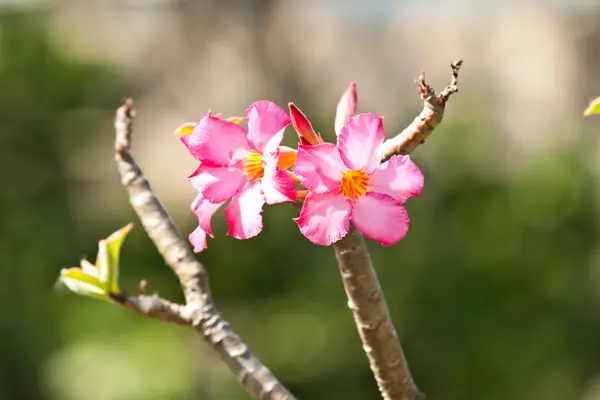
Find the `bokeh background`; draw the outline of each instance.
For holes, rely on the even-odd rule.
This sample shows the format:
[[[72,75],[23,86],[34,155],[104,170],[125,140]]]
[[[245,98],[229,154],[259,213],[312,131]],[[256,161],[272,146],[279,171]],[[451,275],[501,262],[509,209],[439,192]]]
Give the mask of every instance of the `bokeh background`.
[[[599,229],[600,118],[582,118],[587,101],[600,93],[600,3],[593,0],[487,2],[483,0],[419,1],[130,0],[0,1],[0,298],[0,399],[97,400],[240,400],[248,398],[229,372],[192,331],[145,318],[108,304],[54,291],[54,284],[61,268],[77,264],[82,255],[94,259],[98,240],[131,221],[138,223],[120,184],[112,157],[112,117],[124,96],[134,96],[138,113],[133,151],[147,176],[184,235],[194,229],[195,219],[188,208],[194,194],[186,179],[196,165],[172,132],[181,122],[197,120],[209,110],[239,116],[254,100],[295,101],[327,139],[332,141],[335,104],[351,80],[358,82],[359,111],[384,115],[387,133],[392,136],[409,123],[422,108],[412,80],[425,68],[429,82],[440,90],[450,79],[449,62],[464,57],[459,93],[449,103],[444,122],[413,157],[427,177],[423,195],[406,203],[413,222],[407,238],[391,249],[368,243],[417,385],[433,400],[502,400],[509,399],[600,400],[600,238]],[[378,399],[378,394],[346,303],[332,250],[311,245],[296,229],[293,206],[278,205],[264,211],[265,229],[257,239],[240,242],[227,237],[224,216],[214,218],[215,239],[199,257],[210,273],[214,295],[224,315],[258,355],[300,399]],[[177,283],[138,224],[125,243],[122,259],[122,286],[133,291],[142,277],[149,281],[149,289],[176,301],[183,300]],[[287,142],[295,143],[291,128]]]

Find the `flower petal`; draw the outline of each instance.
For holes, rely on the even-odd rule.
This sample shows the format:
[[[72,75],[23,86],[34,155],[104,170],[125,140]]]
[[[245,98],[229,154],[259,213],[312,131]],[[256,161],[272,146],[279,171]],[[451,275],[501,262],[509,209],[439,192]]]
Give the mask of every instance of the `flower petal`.
[[[227,121],[232,122],[238,124],[239,124],[245,120],[245,118],[243,117],[237,116],[234,116],[226,118]]]
[[[345,198],[342,194],[337,191],[332,191],[324,194],[309,193],[305,200],[299,217],[295,219],[302,234],[314,243],[319,245],[328,246],[344,237],[347,233],[349,229],[350,217],[352,206],[351,202]]]
[[[296,195],[296,190],[294,182],[290,174],[276,166],[270,165],[265,167],[264,175],[261,181],[262,188],[265,198],[267,204],[276,204],[289,201],[295,201]]]
[[[367,237],[377,241],[384,246],[392,245],[402,239],[407,233],[409,226],[409,217],[404,207],[398,201],[387,195],[376,193],[369,193],[358,199],[354,204],[351,219],[355,226]]]
[[[213,216],[224,203],[224,201],[220,202],[214,203],[205,198],[199,193],[194,200],[191,205],[191,209],[196,215],[198,219],[199,227],[205,232],[212,237],[213,237],[211,226],[211,220]]]
[[[279,151],[278,166],[282,169],[289,169],[295,164],[296,160],[297,150],[290,148],[286,146],[280,146]]]
[[[193,248],[194,253],[199,253],[206,249],[207,245],[207,234],[199,225],[193,232],[189,234],[188,239]]]
[[[403,203],[411,196],[419,196],[424,184],[424,177],[421,171],[412,161],[408,155],[396,155],[384,163],[380,164],[370,176],[370,180],[369,191],[388,195],[397,200]]]
[[[265,197],[261,190],[260,182],[256,181],[248,184],[233,198],[231,202],[225,210],[225,215],[229,224],[229,230],[227,234],[238,239],[248,239],[257,235],[262,231],[262,209],[265,202]]]
[[[350,118],[355,114],[357,106],[357,100],[356,83],[352,81],[342,96],[337,106],[335,122],[334,126],[336,134],[339,135],[342,129]]]
[[[60,281],[70,290],[74,293],[84,296],[90,297],[103,300],[109,300],[108,289],[107,284],[101,282],[98,278],[85,274],[80,268],[72,267],[73,268],[61,269]]]
[[[362,170],[367,173],[371,173],[380,163],[382,150],[381,147],[385,138],[385,133],[382,118],[372,114],[359,114],[349,119],[348,123],[343,128],[338,138],[338,146],[342,158],[345,164],[349,169],[356,170]]]
[[[294,181],[289,173],[279,168],[278,164],[280,152],[278,145],[281,141],[284,131],[280,131],[268,142],[264,149],[264,153],[262,158],[264,169],[264,175],[261,181],[262,188],[267,204],[275,204],[288,201],[294,201],[296,196],[296,190]]]
[[[264,148],[269,141],[279,132],[284,130],[286,126],[292,122],[284,110],[275,104],[269,101],[260,101],[255,103],[247,110],[248,132],[248,141],[253,148],[258,152],[263,153]]]
[[[181,136],[181,140],[196,159],[212,165],[229,165],[232,153],[236,150],[242,148],[248,148],[248,143],[246,137],[246,131],[236,123],[230,122],[214,116],[209,113],[200,120],[194,128],[190,135]]]
[[[201,164],[192,175],[188,177],[190,184],[207,199],[214,203],[221,202],[232,198],[241,188],[247,179],[243,172],[239,169],[233,167],[219,166],[213,166]]]
[[[276,167],[265,168],[265,174],[261,180],[262,188],[267,204],[274,204],[283,203],[287,201],[292,201],[296,200],[296,186],[291,176],[288,172]]]
[[[344,164],[337,147],[330,143],[322,143],[315,146],[300,145],[297,155],[294,173],[305,187],[316,193],[324,193],[338,188],[344,173],[347,169]]]

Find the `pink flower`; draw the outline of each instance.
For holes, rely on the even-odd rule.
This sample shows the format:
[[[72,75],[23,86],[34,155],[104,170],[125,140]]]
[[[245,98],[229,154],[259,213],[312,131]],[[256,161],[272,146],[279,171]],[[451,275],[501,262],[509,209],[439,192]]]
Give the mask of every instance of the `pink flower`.
[[[206,248],[206,234],[213,236],[210,224],[212,216],[228,200],[232,200],[224,211],[230,228],[227,234],[239,239],[247,239],[258,235],[262,229],[262,210],[264,204],[273,204],[295,200],[296,192],[295,185],[290,174],[284,170],[294,165],[296,151],[280,145],[285,129],[291,122],[285,111],[272,102],[260,101],[251,105],[247,112],[248,132],[238,124],[214,116],[209,113],[198,122],[190,135],[182,136],[181,139],[191,153],[201,163],[195,172],[188,178],[191,184],[199,193],[191,206],[192,210],[198,217],[199,227],[188,237],[196,253]]]
[[[325,143],[314,146],[300,145],[297,155],[295,175],[309,191],[300,214],[296,221],[303,235],[316,244],[327,246],[343,238],[348,232],[351,222],[367,237],[377,241],[385,246],[394,244],[403,238],[408,230],[409,218],[403,204],[410,196],[419,196],[425,181],[421,172],[408,156],[395,156],[380,165],[385,134],[382,118],[372,114],[359,114],[349,119],[339,134],[337,145]]]

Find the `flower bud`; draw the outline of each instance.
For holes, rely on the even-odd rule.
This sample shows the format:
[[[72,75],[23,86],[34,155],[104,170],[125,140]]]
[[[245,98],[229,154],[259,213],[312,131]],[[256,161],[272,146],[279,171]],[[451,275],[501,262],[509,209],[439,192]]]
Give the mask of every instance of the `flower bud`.
[[[315,132],[309,120],[293,103],[289,103],[290,115],[292,123],[297,132],[299,137],[302,144],[307,145],[316,145],[322,142],[321,138]]]
[[[335,131],[338,136],[343,128],[351,117],[355,115],[357,107],[357,98],[356,83],[352,81],[342,96],[338,104],[337,109],[335,121]]]

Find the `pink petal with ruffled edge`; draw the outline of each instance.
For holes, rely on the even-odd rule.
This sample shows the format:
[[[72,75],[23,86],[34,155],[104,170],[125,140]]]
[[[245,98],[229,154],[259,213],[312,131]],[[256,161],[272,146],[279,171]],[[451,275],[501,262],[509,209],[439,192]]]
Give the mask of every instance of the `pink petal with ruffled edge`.
[[[210,114],[202,118],[194,128],[190,135],[182,136],[181,139],[192,155],[198,160],[213,165],[229,165],[232,153],[238,149],[242,148],[246,149],[249,147],[245,130],[237,124],[216,117]]]
[[[193,232],[189,234],[188,239],[193,248],[194,253],[199,253],[206,249],[207,245],[207,233],[198,226]]]
[[[294,201],[296,196],[296,190],[294,182],[289,173],[283,170],[278,167],[279,151],[278,145],[281,141],[284,131],[280,131],[268,142],[264,149],[264,153],[262,158],[264,169],[264,175],[261,181],[262,188],[267,204],[275,204],[290,201]]]
[[[290,124],[291,120],[284,110],[275,104],[269,101],[260,101],[251,105],[247,110],[248,134],[248,141],[253,148],[262,154],[265,146],[277,133],[284,130],[286,126]]]
[[[352,208],[352,203],[337,191],[321,194],[309,193],[305,200],[300,214],[298,218],[294,219],[297,223],[302,234],[315,244],[326,246],[330,245],[344,237],[347,233],[349,229],[350,215]]]
[[[216,204],[211,203],[200,194],[198,194],[192,203],[191,206],[192,211],[197,215],[199,225],[188,237],[188,238],[193,247],[194,253],[199,253],[207,247],[207,234],[213,237],[211,226],[211,221],[212,217],[221,206],[223,202]]]
[[[248,239],[257,235],[262,231],[262,209],[265,202],[265,198],[261,190],[260,181],[248,183],[233,199],[225,210],[225,215],[229,224],[229,230],[227,234],[237,239]]]
[[[408,155],[397,155],[379,166],[370,176],[369,192],[374,192],[388,195],[397,200],[403,203],[411,196],[419,196],[424,185],[424,177],[421,171],[412,161]]]
[[[273,162],[271,164],[265,167],[264,175],[261,181],[262,188],[267,204],[276,204],[291,201],[295,201],[296,195],[296,190],[294,182],[289,173],[279,168]]]
[[[343,175],[347,170],[336,146],[330,143],[323,143],[315,146],[300,145],[298,150],[294,172],[296,176],[301,182],[305,186],[311,191],[317,193],[323,193],[334,190],[339,190],[339,186]]]
[[[351,118],[341,131],[339,136],[337,145],[340,151],[341,157],[348,168],[354,170],[361,170],[369,174],[379,165],[381,158],[382,151],[381,147],[385,138],[385,133],[382,118],[372,114],[360,114]]]
[[[405,209],[398,201],[387,195],[376,193],[369,193],[358,199],[354,204],[351,219],[355,226],[367,237],[378,242],[384,246],[388,246],[394,244],[404,238],[408,230],[410,219]]]
[[[243,172],[236,168],[220,166],[212,166],[201,164],[192,175],[188,177],[190,184],[207,199],[214,203],[221,202],[232,198],[243,186],[247,179]]]
[[[224,201],[216,203],[211,202],[205,198],[199,193],[196,197],[192,203],[191,208],[196,215],[198,219],[199,227],[204,231],[210,236],[213,237],[211,226],[211,220],[214,215],[218,210],[224,203]]]

